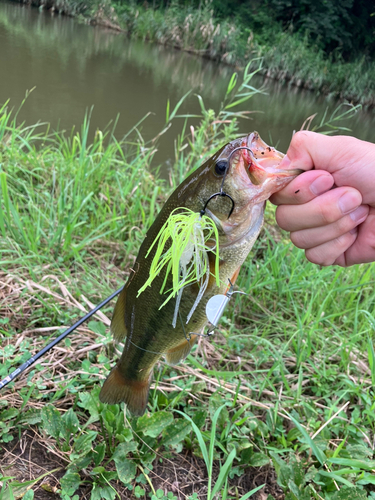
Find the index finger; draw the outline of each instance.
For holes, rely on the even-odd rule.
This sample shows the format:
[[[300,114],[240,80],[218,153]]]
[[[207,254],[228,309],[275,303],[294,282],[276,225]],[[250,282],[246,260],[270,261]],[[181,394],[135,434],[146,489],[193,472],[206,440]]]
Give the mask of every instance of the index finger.
[[[271,196],[270,201],[276,205],[287,204],[292,205],[303,204],[308,202],[331,189],[334,184],[334,180],[331,174],[325,171],[317,170],[310,170],[300,175],[286,186],[285,188]]]

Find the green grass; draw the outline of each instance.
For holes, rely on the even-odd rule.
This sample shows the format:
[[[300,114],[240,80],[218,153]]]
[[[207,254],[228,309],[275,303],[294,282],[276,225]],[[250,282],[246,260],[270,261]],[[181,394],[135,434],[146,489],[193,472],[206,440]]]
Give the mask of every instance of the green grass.
[[[286,235],[275,229],[272,208],[267,215],[268,224],[242,269],[237,287],[249,295],[233,298],[218,331],[210,340],[203,339],[184,364],[173,367],[161,363],[155,371],[147,414],[138,418],[125,415],[121,407],[104,405],[97,400],[100,387],[119,351],[113,346],[108,326],[113,304],[106,307],[101,315],[84,325],[0,394],[0,500],[40,498],[50,490],[65,500],[132,498],[170,499],[255,499],[258,486],[264,498],[344,500],[375,498],[373,449],[375,422],[374,301],[374,265],[364,265],[346,269],[318,267],[304,260],[302,251],[292,247]],[[19,125],[5,105],[0,112],[0,305],[0,375],[1,379],[49,341],[50,337],[69,325],[92,303],[97,303],[123,284],[146,231],[169,193],[184,177],[224,142],[238,133],[233,107],[240,93],[251,96],[250,73],[245,81],[230,86],[220,111],[206,110],[201,100],[202,120],[192,137],[188,124],[176,143],[174,166],[167,182],[153,173],[153,143],[145,144],[136,130],[119,142],[112,134],[96,134],[93,144],[88,144],[89,116],[79,132],[73,132],[67,137]],[[174,102],[167,113],[167,122],[179,112]]]

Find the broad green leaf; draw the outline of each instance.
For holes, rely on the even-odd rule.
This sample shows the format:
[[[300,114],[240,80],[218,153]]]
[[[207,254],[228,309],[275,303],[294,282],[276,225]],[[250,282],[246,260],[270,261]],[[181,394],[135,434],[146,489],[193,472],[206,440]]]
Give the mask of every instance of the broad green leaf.
[[[340,490],[333,494],[333,495],[330,500],[367,500],[367,494],[365,490],[361,488],[357,487],[346,488],[342,487]]]
[[[67,472],[61,479],[60,482],[63,491],[66,495],[70,496],[74,495],[75,491],[79,488],[81,481],[81,479],[78,473]]]
[[[268,456],[262,453],[253,453],[251,456],[250,460],[249,465],[255,467],[261,467],[265,465],[269,464],[270,460]]]
[[[290,496],[291,496],[293,500],[302,500],[302,496],[300,490],[292,480],[289,480],[288,482],[288,486],[290,490]]]
[[[94,483],[90,498],[90,500],[114,500],[116,496],[116,491],[110,485],[100,486],[98,484]]]
[[[163,433],[163,437],[162,444],[165,446],[174,446],[181,442],[192,429],[191,423],[189,421],[181,419],[173,421],[169,426],[164,429]]]
[[[89,466],[92,460],[92,453],[90,453],[81,458],[78,456],[77,458],[77,454],[71,454],[70,457],[71,459],[74,463],[76,470],[80,470],[85,469]]]
[[[24,413],[23,413],[21,418],[18,423],[26,423],[32,425],[34,425],[41,422],[42,421],[42,417],[41,410],[39,410],[31,409]]]
[[[87,326],[91,330],[95,333],[100,334],[98,335],[105,336],[106,334],[106,327],[103,322],[92,320],[94,321],[90,321]]]
[[[123,428],[121,434],[116,434],[116,437],[120,442],[129,441],[133,439],[133,435],[132,431],[128,428]]]
[[[222,398],[219,394],[215,393],[210,397],[209,404],[209,411],[212,420],[214,417],[214,415],[218,408],[223,406],[223,402]],[[228,425],[229,419],[229,415],[228,410],[225,405],[219,414],[217,422],[220,430],[224,429]]]
[[[140,417],[137,422],[137,430],[142,431],[144,435],[156,438],[163,430],[166,427],[173,421],[173,414],[170,412],[164,411],[160,411],[155,413],[150,417],[147,415]]]
[[[98,474],[103,474],[106,470],[103,466],[99,466],[94,468],[93,468],[91,472],[91,473],[95,475]]]
[[[298,488],[305,484],[305,472],[303,467],[301,463],[292,455],[289,461],[289,466],[290,468],[292,473],[292,477],[293,481]]]
[[[98,403],[97,399],[94,398],[93,395],[87,392],[84,392],[79,394],[80,403],[79,401],[77,405],[85,409],[90,413],[90,417],[89,422],[91,423],[95,422],[99,420]]]
[[[286,488],[290,480],[293,476],[292,468],[285,463],[284,465],[280,467],[278,474],[278,484],[284,488]]]
[[[97,432],[93,431],[87,431],[89,432],[83,434],[76,439],[74,443],[74,449],[77,454],[81,456],[87,454],[92,448],[92,443],[96,437],[97,436]]]
[[[362,485],[374,484],[375,486],[375,475],[369,474],[370,473],[365,473],[364,477],[358,481],[357,480],[357,484]]]
[[[103,461],[105,454],[106,449],[106,445],[105,443],[101,443],[94,448],[93,453],[93,459],[95,466],[97,466]]]
[[[361,444],[347,444],[346,446],[346,450],[350,455],[352,458],[357,459],[361,459],[367,461],[367,459],[371,459],[373,455],[373,450],[369,447],[365,445]]]
[[[290,491],[288,494],[285,498],[289,500],[289,499],[294,500],[311,500],[311,497],[310,492],[307,492],[306,489],[301,490],[295,483],[293,480],[289,480],[288,485]]]
[[[19,415],[19,410],[15,408],[11,408],[9,409],[4,411],[0,413],[0,421],[6,421],[15,417],[18,415]]]
[[[206,420],[206,411],[202,410],[199,410],[195,412],[193,418],[194,423],[196,424],[198,428],[203,428],[204,425]]]
[[[56,408],[49,404],[42,408],[42,419],[44,428],[48,434],[57,439],[59,438],[61,427],[62,425],[60,412]]]
[[[107,425],[112,425],[115,420],[116,420],[116,415],[108,408],[102,412],[103,417],[107,427],[109,426]]]
[[[116,462],[121,462],[121,461],[126,459],[127,458],[129,453],[134,451],[137,450],[138,445],[137,442],[133,441],[131,442],[120,443],[117,447],[112,457],[112,459]]]
[[[75,434],[78,430],[79,425],[79,421],[77,416],[71,407],[67,412],[63,415],[62,420],[64,424],[65,430],[64,434],[66,439],[70,439],[69,438],[71,434]]]
[[[119,478],[124,484],[128,484],[129,483],[135,478],[137,471],[137,467],[135,462],[131,460],[125,459],[124,459],[120,461],[115,461],[117,473]]]

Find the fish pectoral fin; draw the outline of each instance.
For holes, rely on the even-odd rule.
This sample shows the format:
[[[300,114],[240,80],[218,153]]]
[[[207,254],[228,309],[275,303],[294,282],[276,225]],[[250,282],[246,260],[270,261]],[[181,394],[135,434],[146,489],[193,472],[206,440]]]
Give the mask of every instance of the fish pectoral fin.
[[[121,292],[119,296],[115,306],[110,328],[114,338],[117,342],[121,342],[126,338],[127,334],[127,329],[125,323],[126,294],[126,289],[124,288]]]
[[[123,376],[117,365],[111,371],[104,383],[99,395],[99,398],[102,403],[117,404],[124,402],[131,413],[138,416],[143,415],[146,409],[148,401],[148,396],[151,379],[151,373],[146,374],[147,379],[141,380],[129,380]]]
[[[185,340],[175,347],[171,349],[166,352],[166,362],[171,365],[177,364],[182,361],[187,357],[195,343],[197,339],[197,335],[191,335],[191,339],[189,341]]]

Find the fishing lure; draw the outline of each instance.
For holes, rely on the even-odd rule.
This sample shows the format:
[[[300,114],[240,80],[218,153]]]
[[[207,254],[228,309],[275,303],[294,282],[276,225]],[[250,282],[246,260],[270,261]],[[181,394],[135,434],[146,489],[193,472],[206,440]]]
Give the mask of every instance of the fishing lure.
[[[207,287],[210,274],[209,262],[207,252],[209,251],[215,254],[215,278],[219,286],[219,258],[218,251],[219,237],[217,228],[212,219],[205,215],[188,209],[174,209],[153,242],[146,256],[147,257],[156,245],[156,251],[151,263],[148,279],[138,291],[137,297],[148,287],[164,268],[166,268],[164,281],[161,288],[160,293],[164,292],[169,275],[172,274],[172,289],[165,291],[168,295],[165,301],[160,305],[159,310],[173,298],[177,297],[172,325],[175,329],[183,289],[190,284],[198,282],[199,290],[197,298],[186,319],[187,324],[201,299]],[[214,239],[214,245],[211,244]]]
[[[207,289],[210,275],[208,252],[215,253],[215,271],[214,276],[218,287],[220,285],[219,274],[219,236],[215,222],[206,215],[206,209],[210,201],[216,197],[228,197],[232,203],[228,218],[232,215],[235,205],[233,198],[222,189],[229,168],[231,155],[240,149],[247,149],[253,154],[250,148],[235,148],[228,157],[220,160],[217,164],[224,173],[219,192],[213,193],[207,200],[202,210],[198,213],[186,208],[178,208],[172,211],[147,252],[146,259],[156,244],[156,251],[150,266],[149,276],[145,283],[138,291],[137,297],[149,286],[166,266],[165,278],[159,293],[163,293],[169,274],[172,273],[172,289],[168,291],[169,295],[159,308],[160,309],[172,298],[177,297],[172,323],[175,329],[183,291],[185,287],[193,283],[197,283],[199,287],[198,295],[186,319],[187,325]],[[208,243],[214,238],[215,242],[214,246]]]

